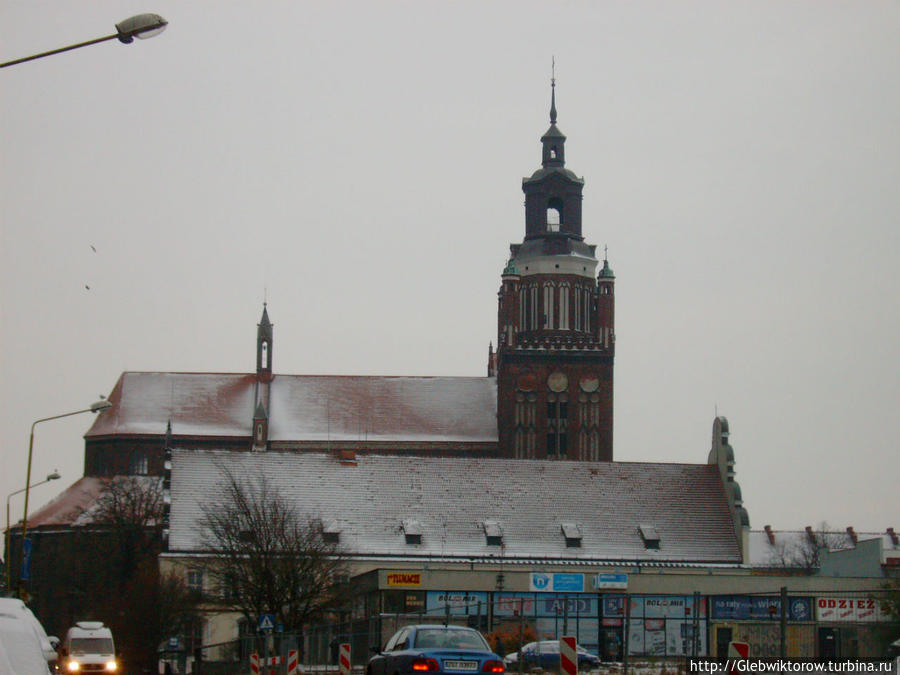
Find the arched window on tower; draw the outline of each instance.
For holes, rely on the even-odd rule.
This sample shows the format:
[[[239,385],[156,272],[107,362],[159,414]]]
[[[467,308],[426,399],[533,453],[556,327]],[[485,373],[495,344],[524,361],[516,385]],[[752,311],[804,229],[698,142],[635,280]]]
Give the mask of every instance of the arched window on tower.
[[[263,341],[261,345],[261,357],[260,362],[262,370],[267,370],[269,367],[269,345],[267,341]]]
[[[558,155],[558,151],[556,146],[552,146],[550,149],[550,158],[553,159],[557,159]]]
[[[547,208],[547,212],[546,216],[547,220],[547,232],[559,232],[560,227],[563,223],[563,203],[561,199],[557,198],[552,198],[548,201]]]

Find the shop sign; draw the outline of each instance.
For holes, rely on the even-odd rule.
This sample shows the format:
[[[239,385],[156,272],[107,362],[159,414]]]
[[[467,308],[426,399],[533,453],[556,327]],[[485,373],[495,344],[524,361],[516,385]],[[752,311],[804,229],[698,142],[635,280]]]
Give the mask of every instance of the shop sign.
[[[608,589],[626,589],[628,585],[628,575],[623,573],[613,573],[609,574],[598,574],[593,577],[593,588],[597,590]]]
[[[604,617],[624,617],[624,596],[604,596],[603,599],[602,613]]]
[[[691,618],[694,614],[694,596],[629,596],[631,616],[638,618],[661,618],[680,619]],[[603,617],[623,617],[625,613],[625,596],[618,595],[608,596],[603,596],[602,613]],[[706,597],[701,597],[697,613],[702,617],[706,617]]]
[[[591,616],[595,616],[595,598],[584,596],[553,598],[539,598],[538,605],[540,614],[545,616],[560,615],[567,614],[571,616],[580,615]]]
[[[712,600],[712,618],[718,620],[781,620],[781,596],[714,596]],[[810,621],[812,615],[810,598],[789,597],[787,619],[791,621]]]
[[[387,574],[386,581],[388,587],[397,587],[401,586],[405,587],[414,586],[416,587],[421,586],[421,573],[401,572],[393,572]]]
[[[585,586],[584,574],[576,573],[530,573],[530,590],[540,592],[584,592]]]
[[[865,622],[888,621],[889,617],[883,612],[878,601],[870,598],[821,597],[816,600],[817,619],[821,622]]]
[[[448,611],[452,615],[477,615],[479,611],[479,602],[481,614],[485,616],[488,612],[488,592],[465,592],[429,591],[426,595],[426,611],[430,614],[440,614]]]
[[[530,595],[526,596],[522,596],[510,594],[495,595],[495,610],[494,612],[496,616],[533,616],[535,613],[534,597]]]

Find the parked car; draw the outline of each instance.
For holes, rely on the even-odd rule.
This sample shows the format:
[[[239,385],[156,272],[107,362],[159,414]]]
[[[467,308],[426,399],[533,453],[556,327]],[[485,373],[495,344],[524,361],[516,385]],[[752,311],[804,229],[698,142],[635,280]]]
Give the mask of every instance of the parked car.
[[[558,672],[560,668],[560,653],[558,640],[544,640],[526,644],[521,648],[522,666],[522,672],[530,672],[536,670],[550,670]],[[576,649],[578,662],[578,669],[582,671],[589,670],[599,666],[600,662],[599,658],[579,645]],[[509,671],[518,670],[518,664],[519,652],[513,652],[504,657],[505,665]]]
[[[888,645],[886,652],[886,656],[890,658],[900,658],[900,638]]]
[[[53,664],[57,659],[56,647],[59,643],[59,639],[54,636],[48,636],[42,625],[22,600],[14,598],[0,598],[0,616],[14,617],[24,622],[34,635],[39,644],[45,660]]]
[[[367,665],[367,675],[405,675],[423,673],[467,674],[476,673],[486,673],[497,674],[505,672],[505,666],[501,658],[491,650],[481,633],[471,628],[449,625],[411,625],[401,629],[392,636],[383,649],[372,648],[374,653]]]
[[[33,627],[28,619],[0,609],[0,675],[50,675],[48,661],[45,655],[40,641]]]

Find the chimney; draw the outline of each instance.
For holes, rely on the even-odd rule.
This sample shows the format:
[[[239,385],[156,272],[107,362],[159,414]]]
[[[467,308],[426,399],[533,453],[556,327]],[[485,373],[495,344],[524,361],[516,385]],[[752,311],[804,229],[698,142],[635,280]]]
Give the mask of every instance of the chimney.
[[[339,453],[339,461],[341,466],[357,466],[357,460],[355,451],[351,450],[341,450]]]
[[[770,525],[765,525],[764,529],[767,537],[769,545],[774,546],[775,544],[775,536]]]
[[[900,540],[895,532],[893,527],[888,527],[886,531],[890,538],[894,547],[900,546]]]
[[[857,535],[852,526],[846,528],[847,533],[855,548],[858,542],[858,538]]]
[[[817,544],[816,536],[811,526],[806,526],[805,530],[808,541],[813,544]]]

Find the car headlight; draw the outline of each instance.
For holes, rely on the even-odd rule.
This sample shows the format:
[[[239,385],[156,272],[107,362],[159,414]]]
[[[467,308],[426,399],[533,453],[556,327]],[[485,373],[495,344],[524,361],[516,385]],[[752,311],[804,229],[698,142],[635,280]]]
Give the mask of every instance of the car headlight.
[[[105,665],[105,670],[108,672],[115,672],[117,669],[117,662],[114,660],[109,660]]]
[[[66,667],[69,672],[78,672],[80,669],[80,663],[75,660],[69,660]]]

